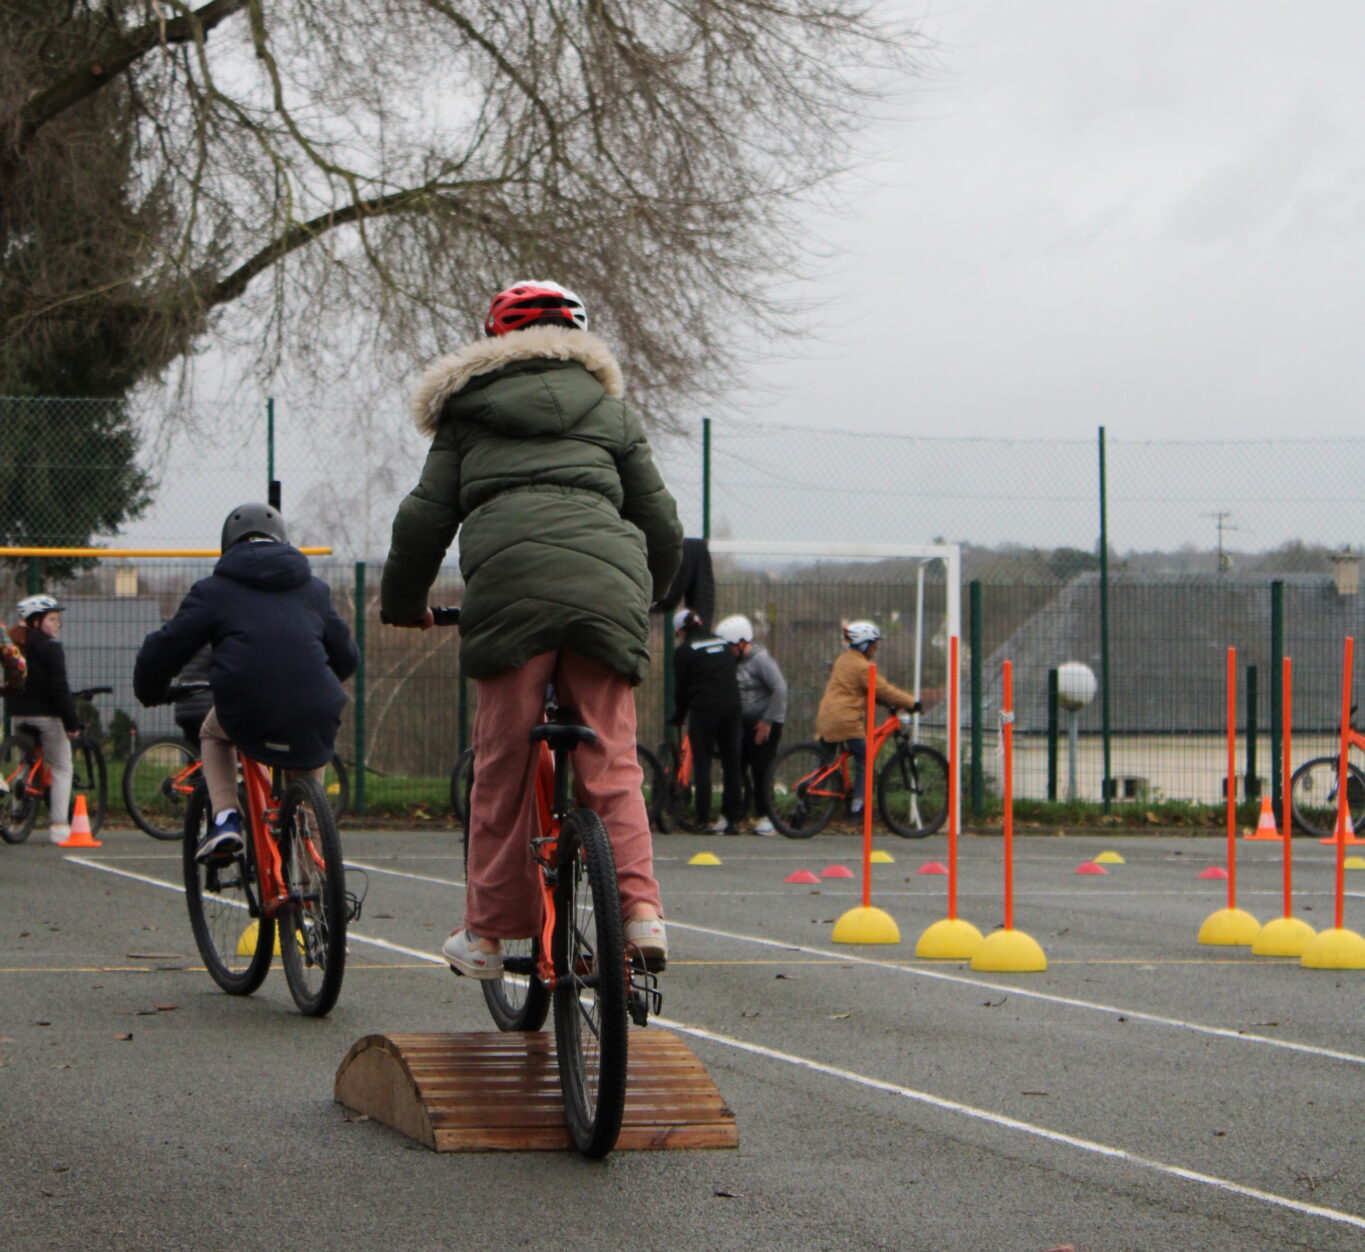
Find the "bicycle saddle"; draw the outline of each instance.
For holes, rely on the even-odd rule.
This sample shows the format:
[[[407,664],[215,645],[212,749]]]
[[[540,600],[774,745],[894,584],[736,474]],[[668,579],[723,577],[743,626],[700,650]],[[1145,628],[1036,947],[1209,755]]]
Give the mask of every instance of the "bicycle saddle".
[[[589,727],[573,722],[578,715],[575,710],[560,708],[555,711],[555,720],[542,723],[532,728],[529,735],[530,742],[544,741],[553,749],[562,747],[571,750],[582,743],[596,744],[597,740],[596,732]]]

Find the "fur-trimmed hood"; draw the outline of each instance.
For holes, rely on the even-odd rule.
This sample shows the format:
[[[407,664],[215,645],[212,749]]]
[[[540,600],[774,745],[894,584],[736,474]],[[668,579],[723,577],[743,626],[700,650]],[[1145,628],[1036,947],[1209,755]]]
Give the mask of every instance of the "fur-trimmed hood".
[[[495,337],[478,340],[434,361],[423,374],[411,402],[411,411],[418,430],[429,438],[435,434],[445,402],[467,386],[473,378],[492,372],[519,361],[540,358],[578,361],[599,381],[609,396],[620,397],[624,392],[623,377],[619,366],[605,342],[589,332],[546,325],[536,326]]]

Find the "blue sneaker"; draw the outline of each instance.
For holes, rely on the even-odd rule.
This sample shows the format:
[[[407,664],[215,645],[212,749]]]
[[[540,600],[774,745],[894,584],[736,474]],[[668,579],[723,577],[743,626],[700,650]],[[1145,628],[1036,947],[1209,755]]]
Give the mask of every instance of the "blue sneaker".
[[[213,860],[218,861],[226,860],[240,853],[243,849],[241,818],[238,812],[232,811],[221,822],[215,819],[209,831],[196,850],[196,861],[203,863]]]

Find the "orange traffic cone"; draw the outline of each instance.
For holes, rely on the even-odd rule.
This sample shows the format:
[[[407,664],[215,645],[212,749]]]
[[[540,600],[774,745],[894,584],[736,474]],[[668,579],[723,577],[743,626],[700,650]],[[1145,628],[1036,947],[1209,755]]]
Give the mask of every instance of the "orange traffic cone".
[[[68,838],[56,846],[67,848],[96,848],[102,846],[102,842],[94,839],[91,829],[85,797],[83,794],[77,794],[71,825],[71,832]]]
[[[1254,832],[1244,835],[1244,839],[1253,840],[1272,840],[1283,841],[1283,836],[1276,826],[1273,815],[1271,798],[1263,795],[1257,828]]]
[[[1334,834],[1319,840],[1320,844],[1333,845],[1339,842],[1348,845],[1363,844],[1365,840],[1357,836],[1354,831],[1349,809],[1338,808]]]

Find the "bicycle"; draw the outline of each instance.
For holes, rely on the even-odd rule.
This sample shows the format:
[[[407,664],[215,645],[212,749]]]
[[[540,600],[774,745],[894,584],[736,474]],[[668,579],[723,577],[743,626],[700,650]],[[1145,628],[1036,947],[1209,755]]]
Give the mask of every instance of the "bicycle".
[[[0,741],[0,773],[8,788],[8,793],[0,797],[0,837],[10,844],[23,843],[29,836],[35,823],[40,801],[47,800],[51,779],[50,770],[45,761],[38,728],[20,719],[15,722],[14,732]],[[102,750],[96,741],[86,737],[83,729],[72,741],[72,811],[77,793],[85,794],[92,835],[101,830],[107,809],[107,770]],[[112,687],[92,687],[71,693],[77,700],[90,701],[97,695],[112,693]]]
[[[211,978],[229,995],[248,995],[259,988],[269,970],[279,932],[278,946],[292,998],[304,1016],[324,1016],[337,1001],[345,970],[347,924],[360,917],[362,901],[347,890],[340,841],[331,807],[318,781],[308,776],[295,777],[280,790],[268,766],[239,752],[239,793],[244,792],[245,831],[240,852],[197,860],[196,852],[214,820],[207,787],[201,779],[195,786],[187,806],[183,835],[183,871],[188,911],[195,942]],[[181,699],[189,692],[172,686],[167,699]],[[247,919],[255,923],[254,937],[248,933]]]
[[[867,753],[867,768],[872,769],[882,747],[894,736],[896,748],[877,776],[877,803],[883,822],[899,836],[920,839],[940,829],[947,817],[949,779],[946,758],[934,748],[913,741],[911,712],[895,712],[875,728]],[[834,815],[837,805],[853,799],[851,752],[815,741],[796,744],[779,754],[764,784],[769,815],[779,831],[790,838],[809,838],[822,831]]]
[[[663,830],[667,829],[660,824],[660,812],[665,802],[666,793],[662,769],[656,755],[638,741],[636,747],[637,760],[642,772],[642,787],[651,825]],[[470,798],[474,774],[473,747],[468,747],[460,755],[450,775],[450,803],[452,813],[464,829],[468,828]]]
[[[530,940],[502,941],[502,978],[480,981],[494,1023],[503,1031],[539,1031],[552,1008],[565,1120],[576,1148],[585,1156],[599,1159],[613,1150],[620,1132],[626,1093],[629,1022],[642,1026],[662,1007],[657,975],[635,948],[626,946],[613,853],[602,819],[588,808],[570,808],[570,755],[579,744],[596,742],[596,732],[576,722],[574,711],[547,704],[546,720],[531,728],[528,739],[539,746],[535,767],[536,804],[540,834],[531,839],[531,853],[541,875],[542,917],[539,933]],[[435,625],[457,625],[459,608],[432,609]]]
[[[129,757],[122,775],[121,790],[127,812],[137,827],[153,838],[164,840],[177,840],[183,836],[186,808],[201,777],[201,762],[195,749],[184,739],[177,736],[160,736],[146,741]],[[322,786],[338,823],[348,810],[350,797],[349,772],[338,754],[327,765]]]
[[[1335,834],[1339,791],[1340,755],[1333,754],[1308,760],[1294,771],[1291,777],[1291,810],[1294,824],[1307,834],[1321,838],[1330,838]],[[1358,833],[1365,825],[1365,772],[1348,760],[1347,769],[1347,803],[1352,831]],[[1365,735],[1355,729],[1354,720],[1357,706],[1352,705],[1348,730],[1348,752],[1357,749],[1365,750]]]
[[[663,777],[662,795],[654,819],[660,830],[667,833],[677,828],[689,833],[698,833],[708,824],[698,818],[693,773],[693,756],[690,739],[686,733],[681,733],[679,745],[668,742],[661,744],[658,751],[659,764]]]

